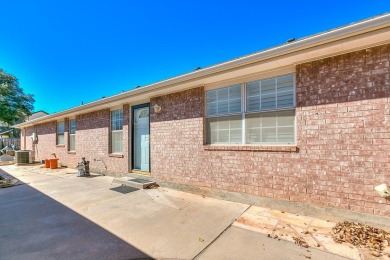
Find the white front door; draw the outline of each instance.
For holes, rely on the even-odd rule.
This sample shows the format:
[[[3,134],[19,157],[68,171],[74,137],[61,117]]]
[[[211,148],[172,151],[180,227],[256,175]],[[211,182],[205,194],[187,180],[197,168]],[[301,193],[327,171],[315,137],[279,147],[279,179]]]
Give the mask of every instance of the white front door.
[[[133,132],[133,169],[149,172],[149,112],[149,105],[137,108],[134,108],[133,113],[133,127],[134,125]]]

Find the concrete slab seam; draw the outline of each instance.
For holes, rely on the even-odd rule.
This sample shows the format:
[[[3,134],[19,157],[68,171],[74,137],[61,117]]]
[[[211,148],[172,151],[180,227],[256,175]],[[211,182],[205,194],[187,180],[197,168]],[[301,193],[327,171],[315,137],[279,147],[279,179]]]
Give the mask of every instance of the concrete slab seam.
[[[208,248],[217,240],[220,239],[218,238],[229,229],[237,219],[236,217],[221,233],[217,236],[204,248],[192,259],[196,259]],[[248,205],[246,209],[242,212],[240,216],[246,212],[251,206],[252,205]]]

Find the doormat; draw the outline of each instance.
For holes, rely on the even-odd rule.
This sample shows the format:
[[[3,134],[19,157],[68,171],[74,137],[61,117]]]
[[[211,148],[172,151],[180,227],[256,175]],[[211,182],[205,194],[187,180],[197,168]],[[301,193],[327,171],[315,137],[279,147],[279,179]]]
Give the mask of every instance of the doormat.
[[[129,186],[121,185],[123,186],[119,186],[114,188],[109,189],[123,194],[125,194],[136,191],[139,189],[135,188]]]
[[[138,178],[133,178],[135,179],[130,179],[127,181],[135,182],[143,184],[144,183],[148,183],[152,181],[144,179]]]

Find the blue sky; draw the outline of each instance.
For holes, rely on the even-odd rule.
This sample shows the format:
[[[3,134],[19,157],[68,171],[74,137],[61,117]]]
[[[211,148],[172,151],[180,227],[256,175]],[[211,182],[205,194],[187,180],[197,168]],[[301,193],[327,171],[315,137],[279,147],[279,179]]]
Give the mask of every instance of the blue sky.
[[[231,1],[193,0],[137,1],[107,1],[28,1],[0,0],[1,13],[0,18],[0,68],[17,77],[22,88],[27,92],[35,95],[35,111],[42,110],[53,113],[99,99],[104,96],[110,96],[133,88],[138,85],[142,86],[191,71],[198,66],[205,67],[280,44],[293,37],[300,38],[390,11],[390,0],[344,1]]]

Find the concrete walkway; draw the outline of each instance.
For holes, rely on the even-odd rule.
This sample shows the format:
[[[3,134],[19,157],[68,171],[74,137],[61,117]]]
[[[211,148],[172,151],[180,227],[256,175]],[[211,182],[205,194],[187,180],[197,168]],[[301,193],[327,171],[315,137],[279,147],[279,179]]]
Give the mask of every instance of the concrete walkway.
[[[163,188],[147,190],[130,190],[125,195],[111,189],[119,186],[112,183],[113,177],[94,175],[88,178],[76,178],[75,170],[66,168],[53,170],[45,169],[38,166],[17,166],[11,165],[0,168],[19,179],[24,184],[0,190],[0,254],[2,259],[23,259],[28,255],[30,259],[138,259],[147,258],[170,259],[335,259],[345,259],[337,254],[356,259],[355,255],[350,255],[330,250],[319,240],[320,247],[303,248],[291,243],[289,239],[270,239],[267,234],[264,223],[260,224],[259,220],[266,221],[274,235],[277,225],[282,223],[272,211],[243,204],[209,198]],[[296,219],[288,223],[293,226],[301,221]]]

